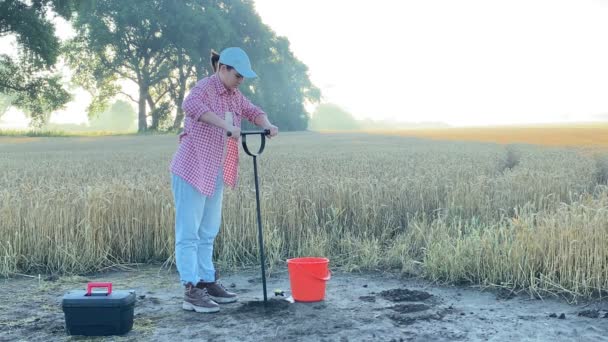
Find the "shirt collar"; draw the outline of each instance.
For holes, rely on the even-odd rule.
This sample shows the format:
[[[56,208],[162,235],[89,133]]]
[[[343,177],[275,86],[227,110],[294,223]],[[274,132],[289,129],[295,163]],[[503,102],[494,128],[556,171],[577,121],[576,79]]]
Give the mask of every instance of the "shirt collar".
[[[224,86],[219,77],[216,73],[210,77],[213,84],[217,93],[218,94],[222,94],[226,93],[229,95],[233,95],[236,93],[236,89],[229,89]]]

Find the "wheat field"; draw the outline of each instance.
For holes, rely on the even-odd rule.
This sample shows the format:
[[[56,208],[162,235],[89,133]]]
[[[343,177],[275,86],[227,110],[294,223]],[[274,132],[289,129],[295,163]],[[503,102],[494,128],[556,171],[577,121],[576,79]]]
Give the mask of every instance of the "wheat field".
[[[384,135],[410,136],[440,140],[471,141],[480,142],[493,142],[503,144],[522,143],[558,147],[581,147],[595,149],[604,149],[608,147],[608,124],[602,123],[579,123],[577,124],[554,124],[515,126],[466,127],[427,129],[421,129],[386,131],[371,131],[367,133],[378,133]]]
[[[524,290],[536,295],[565,294],[572,298],[596,296],[608,289],[608,155],[601,149],[595,150],[486,142],[426,139],[396,134],[343,134],[287,133],[269,142],[259,161],[262,209],[266,254],[271,268],[283,264],[286,258],[302,256],[327,256],[333,267],[349,271],[370,270],[396,270],[441,282],[478,284]],[[112,266],[152,262],[173,262],[173,206],[168,165],[178,143],[175,135],[149,136],[79,137],[0,137],[0,275],[37,272],[78,274],[103,270]],[[220,268],[235,268],[259,263],[252,160],[242,153],[239,187],[224,194],[223,222],[214,253]]]

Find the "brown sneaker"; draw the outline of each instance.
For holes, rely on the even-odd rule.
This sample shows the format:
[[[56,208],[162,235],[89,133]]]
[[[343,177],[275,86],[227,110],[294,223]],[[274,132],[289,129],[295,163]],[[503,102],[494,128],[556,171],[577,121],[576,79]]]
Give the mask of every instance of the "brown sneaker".
[[[190,283],[188,283],[185,289],[184,300],[182,306],[183,310],[193,311],[201,313],[209,313],[218,312],[220,309],[219,305],[211,299],[208,293],[207,289],[201,289],[194,286]]]
[[[205,282],[199,281],[196,286],[199,289],[207,291],[211,299],[216,302],[222,304],[237,302],[238,298],[237,294],[228,291],[223,285],[218,282]]]

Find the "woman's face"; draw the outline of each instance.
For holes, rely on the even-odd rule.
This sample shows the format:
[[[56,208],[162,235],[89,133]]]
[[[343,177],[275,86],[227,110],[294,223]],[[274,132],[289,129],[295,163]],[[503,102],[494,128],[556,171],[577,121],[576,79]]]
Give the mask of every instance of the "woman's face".
[[[229,70],[225,65],[222,65],[219,70],[221,79],[224,85],[225,86],[230,89],[236,89],[240,86],[244,79],[245,78],[241,75],[233,68]]]

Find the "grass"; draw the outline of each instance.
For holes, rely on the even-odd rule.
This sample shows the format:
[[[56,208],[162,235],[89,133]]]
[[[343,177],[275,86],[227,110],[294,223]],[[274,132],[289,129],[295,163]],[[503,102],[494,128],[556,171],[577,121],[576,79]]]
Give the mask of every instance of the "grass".
[[[608,288],[608,220],[607,155],[604,150],[545,147],[531,145],[429,140],[397,135],[292,133],[270,141],[259,160],[262,208],[266,253],[271,267],[297,256],[329,256],[332,266],[352,271],[375,269],[395,269],[443,282],[480,284],[522,289],[534,294],[561,293],[576,298],[603,294]],[[41,138],[15,143],[0,138],[0,143],[0,204],[0,274],[43,272],[65,274],[78,274],[102,270],[112,265],[172,260],[174,244],[173,209],[168,164],[178,144],[176,135],[146,135],[140,136]],[[257,228],[251,159],[242,153],[239,189],[225,192],[222,226],[214,254],[221,267],[236,268],[258,264]]]

